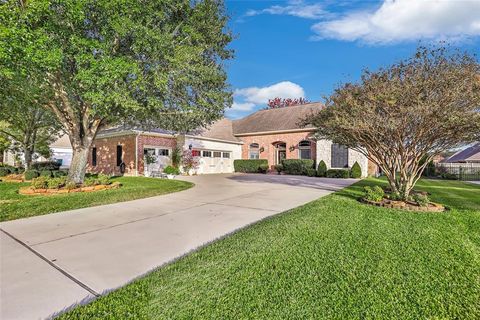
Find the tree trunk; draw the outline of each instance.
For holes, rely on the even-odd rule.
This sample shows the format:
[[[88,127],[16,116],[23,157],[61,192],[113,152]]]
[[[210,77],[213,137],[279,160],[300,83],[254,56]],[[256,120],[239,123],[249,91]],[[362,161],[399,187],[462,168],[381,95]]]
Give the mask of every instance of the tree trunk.
[[[87,167],[88,161],[88,155],[90,147],[90,143],[88,146],[78,146],[73,148],[73,154],[71,163],[68,174],[68,180],[79,184],[83,183]]]
[[[33,152],[30,148],[26,147],[24,150],[25,170],[29,170],[31,168]]]

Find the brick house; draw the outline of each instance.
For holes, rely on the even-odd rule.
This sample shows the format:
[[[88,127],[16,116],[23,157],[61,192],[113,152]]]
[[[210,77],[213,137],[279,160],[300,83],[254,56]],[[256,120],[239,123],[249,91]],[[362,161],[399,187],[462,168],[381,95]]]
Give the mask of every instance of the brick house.
[[[175,147],[182,149],[190,149],[200,162],[197,173],[226,173],[233,172],[233,159],[267,159],[271,167],[285,159],[313,159],[317,166],[321,159],[326,163],[328,168],[350,168],[356,161],[361,165],[363,176],[367,175],[369,164],[367,158],[359,153],[327,140],[314,140],[313,135],[315,128],[302,126],[301,121],[319,110],[323,105],[319,103],[308,104],[275,109],[261,110],[239,120],[221,119],[208,128],[196,130],[187,134],[181,134],[160,129],[150,130],[117,128],[109,129],[100,132],[94,142],[89,159],[88,171],[112,174],[120,174],[120,164],[125,164],[125,175],[145,175],[152,168],[145,165],[145,156],[149,154],[154,155],[157,160],[152,169],[166,167],[171,161],[171,154]]]

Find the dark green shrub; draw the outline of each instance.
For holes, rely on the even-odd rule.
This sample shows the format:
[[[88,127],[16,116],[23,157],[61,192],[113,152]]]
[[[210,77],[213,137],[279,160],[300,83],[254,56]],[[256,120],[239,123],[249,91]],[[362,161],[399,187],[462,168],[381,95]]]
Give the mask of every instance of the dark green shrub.
[[[103,185],[107,185],[111,183],[109,175],[103,174],[102,173],[98,175],[97,180],[98,184]],[[178,171],[176,172],[179,172],[179,170],[178,168],[174,168]]]
[[[283,170],[284,169],[282,164],[278,164],[274,166],[275,169],[278,173],[279,175]]]
[[[326,177],[331,178],[349,178],[350,176],[350,170],[348,169],[328,169],[326,173]]]
[[[423,207],[429,206],[428,205],[430,201],[427,195],[423,194],[421,194],[417,193],[412,196],[413,200],[420,206]]]
[[[307,173],[307,169],[309,168],[313,168],[314,166],[314,160],[308,159],[286,159],[282,161],[283,168],[285,173],[293,175],[306,175]]]
[[[53,177],[64,177],[68,175],[68,172],[61,170],[57,171],[53,171]]]
[[[49,178],[53,176],[52,171],[48,170],[43,170],[41,171],[40,172],[40,176],[43,177],[47,177]]]
[[[260,167],[260,172],[263,173],[267,173],[269,168],[269,165],[267,164],[260,164],[259,169]]]
[[[306,171],[306,175],[310,177],[315,177],[317,173],[315,169],[313,168],[307,168]]]
[[[317,176],[320,177],[326,177],[327,168],[326,163],[322,160],[321,160],[318,166],[317,172]]]
[[[391,194],[390,192],[389,199],[390,199],[394,201],[398,201],[402,200],[402,198],[399,192],[392,192]]]
[[[361,178],[362,174],[361,168],[357,161],[355,162],[351,169],[350,176],[351,174],[351,178],[355,178],[356,179]]]
[[[40,174],[39,173],[37,170],[26,170],[24,176],[25,176],[25,180],[27,180],[29,181],[35,178],[39,177]]]
[[[5,167],[0,167],[0,177],[3,177],[8,175],[12,172],[11,171],[9,168]]]
[[[382,200],[384,196],[384,191],[381,187],[377,186],[375,186],[372,188],[369,186],[365,186],[364,188],[365,196],[364,194],[364,199],[370,201],[378,202],[382,201]]]
[[[31,169],[40,171],[44,170],[48,170],[52,171],[59,170],[60,166],[60,163],[56,161],[43,161],[39,162],[35,162],[31,164]]]
[[[180,174],[180,170],[177,168],[172,166],[168,166],[164,168],[163,173],[171,175],[178,175]]]
[[[31,186],[35,189],[46,189],[48,186],[48,178],[44,176],[40,176],[42,177],[39,177],[32,179]]]
[[[65,186],[66,182],[66,177],[55,177],[57,178],[53,178],[47,179],[47,185],[48,189],[59,189]]]
[[[238,160],[234,160],[234,168],[235,172],[252,173],[256,173],[261,172],[260,164],[264,164],[268,166],[268,161],[265,159],[236,159]]]
[[[442,179],[451,180],[459,180],[459,176],[458,175],[446,172],[444,173],[442,173],[441,176]]]
[[[98,185],[98,181],[96,177],[87,177],[84,179],[83,186],[84,186],[88,187]]]

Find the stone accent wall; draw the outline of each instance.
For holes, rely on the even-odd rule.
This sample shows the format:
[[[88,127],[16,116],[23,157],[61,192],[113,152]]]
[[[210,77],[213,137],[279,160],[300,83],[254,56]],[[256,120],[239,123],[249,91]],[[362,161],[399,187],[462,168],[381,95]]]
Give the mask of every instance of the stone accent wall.
[[[116,151],[117,145],[122,145],[123,161],[126,165],[125,175],[136,175],[135,167],[136,169],[135,152],[135,135],[126,135],[124,136],[101,138],[95,139],[95,140],[91,148],[96,147],[97,157],[97,165],[93,167],[92,160],[92,148],[90,151],[88,161],[87,172],[98,173],[102,173],[110,175],[120,175],[120,167],[116,165]]]
[[[137,134],[132,134],[128,135],[95,139],[94,143],[92,147],[96,147],[97,153],[97,165],[93,167],[92,160],[92,149],[89,154],[87,172],[98,173],[103,173],[111,175],[120,175],[120,167],[116,166],[116,151],[117,145],[122,145],[123,161],[126,165],[125,175],[130,176],[137,175],[137,160],[138,162],[138,175],[143,175],[144,166],[143,155],[143,149],[145,145],[172,149],[177,145],[174,137],[170,138],[166,137],[143,135],[139,135],[137,139]],[[136,153],[135,147],[136,143],[138,148]],[[137,154],[138,159],[135,158]]]
[[[331,169],[331,151],[332,141],[328,140],[318,140],[317,143],[317,165],[322,159],[326,163],[327,169]],[[350,168],[352,167],[355,162],[358,162],[361,168],[362,172],[362,176],[365,177],[368,175],[368,159],[362,154],[356,151],[349,149],[348,152],[348,164]]]
[[[265,149],[259,154],[260,159],[267,159],[270,166],[275,165],[275,153],[276,149],[274,144],[277,142],[282,142],[286,143],[286,159],[299,159],[299,154],[298,143],[303,140],[311,140],[312,131],[305,132],[298,132],[264,135],[243,136],[239,137],[244,143],[242,146],[242,159],[249,159],[249,145],[252,143],[258,143],[261,148]],[[317,154],[315,142],[313,140],[311,154],[314,161]],[[290,148],[291,146],[295,147],[291,152]]]

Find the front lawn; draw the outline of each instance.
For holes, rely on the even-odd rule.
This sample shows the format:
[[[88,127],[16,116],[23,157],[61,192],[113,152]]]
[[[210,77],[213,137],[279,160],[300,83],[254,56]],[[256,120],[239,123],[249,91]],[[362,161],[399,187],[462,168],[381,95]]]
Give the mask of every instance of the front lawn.
[[[28,186],[30,183],[16,183],[0,182],[0,221],[12,220],[62,211],[107,204],[149,197],[183,190],[191,187],[193,184],[185,181],[147,178],[143,177],[120,177],[112,179],[112,182],[118,181],[123,185],[118,189],[106,190],[104,191],[63,194],[43,196],[30,196],[18,194],[19,187]]]
[[[301,319],[325,318],[346,319],[374,318],[389,319],[443,319],[447,318],[468,319],[480,319],[480,187],[460,182],[425,180],[420,182],[417,189],[432,192],[431,200],[447,205],[451,209],[444,213],[428,213],[410,212],[364,205],[356,200],[365,185],[386,182],[369,179],[336,193],[254,225],[189,255],[87,305],[75,309],[61,316],[62,319]]]

